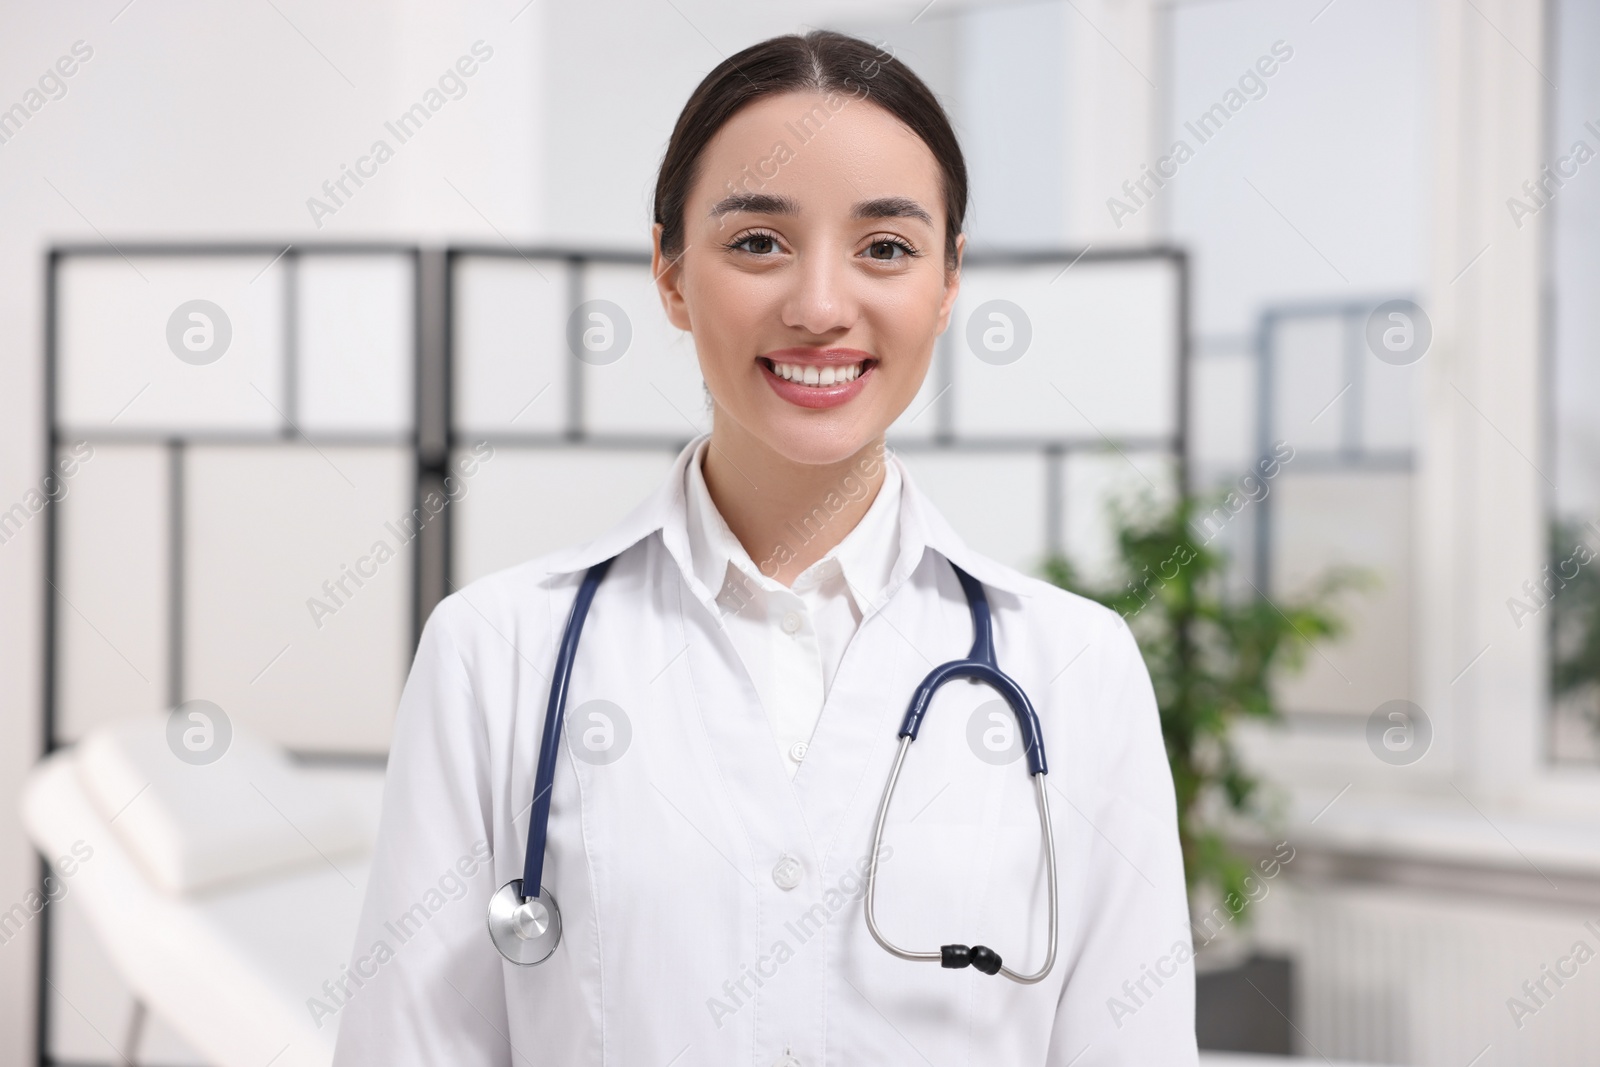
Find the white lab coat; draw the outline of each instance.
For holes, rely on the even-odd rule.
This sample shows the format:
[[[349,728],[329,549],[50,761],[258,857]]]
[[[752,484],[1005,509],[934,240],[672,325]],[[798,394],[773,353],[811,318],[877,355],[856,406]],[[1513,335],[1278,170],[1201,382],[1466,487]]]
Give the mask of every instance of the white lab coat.
[[[921,493],[903,463],[901,552],[881,605],[865,617],[846,650],[802,766],[790,781],[751,681],[718,619],[715,595],[695,578],[686,547],[683,475],[697,438],[651,497],[599,538],[478,580],[441,602],[428,621],[400,704],[387,774],[382,822],[349,974],[307,1010],[339,1018],[336,1065],[716,1065],[995,1064],[1061,1067],[1185,1067],[1196,1063],[1189,930],[1172,786],[1149,677],[1129,630],[1116,613],[974,553]],[[990,600],[999,665],[1027,691],[1042,723],[1059,874],[1060,952],[1051,974],[1037,985],[893,957],[870,938],[860,903],[873,820],[898,743],[897,732],[912,691],[934,665],[969,652],[973,623],[951,561],[982,581]],[[1047,917],[1042,844],[1025,760],[994,764],[988,688],[957,681],[941,689],[908,756],[889,818],[877,895],[879,928],[907,949],[983,943],[1023,974],[1043,963]],[[594,598],[576,658],[553,794],[544,881],[560,905],[565,936],[552,958],[533,968],[504,963],[487,934],[484,911],[495,888],[522,874],[535,763],[557,644],[585,568],[620,553]],[[623,709],[610,722],[574,712],[596,699]]]

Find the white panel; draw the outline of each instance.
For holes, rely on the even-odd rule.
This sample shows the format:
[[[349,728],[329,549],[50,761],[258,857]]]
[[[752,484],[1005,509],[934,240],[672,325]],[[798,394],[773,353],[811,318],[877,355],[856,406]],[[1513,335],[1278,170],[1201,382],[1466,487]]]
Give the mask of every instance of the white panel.
[[[1270,342],[1273,362],[1271,397],[1274,439],[1284,439],[1298,450],[1332,451],[1340,448],[1347,408],[1358,399],[1345,365],[1345,326],[1341,317],[1329,316],[1287,318],[1278,322]]]
[[[956,353],[956,338],[948,328],[936,341],[934,353],[927,373],[918,392],[906,409],[888,428],[887,441],[891,447],[895,442],[908,440],[925,441],[932,439],[940,427],[940,410],[951,400],[947,387],[950,364]]]
[[[961,294],[949,326],[956,346],[954,393],[957,433],[1099,440],[1102,433],[1113,438],[1170,436],[1177,430],[1176,271],[1167,260],[1077,264],[1063,274],[1064,264],[1011,268],[970,268],[964,271]],[[997,324],[983,305],[1001,299],[1020,307],[1032,331],[1027,349],[1012,362],[997,364],[978,357],[984,327]],[[980,336],[979,350],[972,345],[974,327]]]
[[[136,257],[130,261],[114,255],[66,257],[60,266],[59,317],[59,415],[64,427],[178,430],[275,430],[283,426],[283,267],[268,255],[258,257]],[[221,310],[203,321],[190,318],[190,303],[200,299]],[[187,333],[192,344],[209,348],[191,350],[181,340]],[[169,342],[169,330],[178,336],[177,347]]]
[[[1037,453],[962,452],[940,451],[898,453],[913,479],[967,543],[977,551],[1029,574],[1037,573],[1046,552],[1045,533],[1045,460]]]
[[[1391,472],[1294,472],[1290,466],[1275,479],[1272,495],[1272,555],[1271,594],[1275,599],[1303,594],[1312,578],[1330,566],[1347,563],[1375,571],[1381,586],[1340,597],[1336,607],[1351,625],[1346,635],[1337,641],[1318,640],[1315,651],[1307,650],[1304,672],[1282,680],[1278,690],[1286,709],[1309,711],[1343,711],[1365,716],[1389,699],[1412,699],[1411,554],[1411,475]]]
[[[568,378],[573,360],[566,350],[565,334],[568,294],[568,267],[558,260],[486,257],[465,257],[455,260],[453,322],[455,349],[453,399],[458,429],[467,434],[500,431],[557,433],[566,430]]]
[[[1198,468],[1244,470],[1252,465],[1257,451],[1256,432],[1257,362],[1254,353],[1230,353],[1197,359],[1191,363],[1190,424],[1189,440],[1191,460]]]
[[[1362,443],[1367,450],[1403,450],[1412,448],[1417,417],[1417,391],[1421,367],[1417,364],[1397,366],[1384,363],[1369,355],[1363,363],[1364,376],[1362,403]]]
[[[291,748],[381,752],[387,749],[390,726],[411,654],[413,539],[420,524],[414,515],[410,454],[401,448],[276,445],[193,449],[186,474],[185,699],[211,699],[239,723]],[[365,572],[359,586],[346,569]]]
[[[399,255],[352,256],[307,254],[297,263],[297,372],[299,387],[297,422],[305,432],[407,432],[412,425],[415,370],[415,300],[412,258]]]
[[[1097,451],[1067,455],[1062,465],[1063,532],[1066,554],[1087,580],[1106,584],[1117,575],[1116,520],[1111,508],[1120,504],[1133,516],[1143,515],[1143,501],[1147,499],[1159,506],[1169,505],[1176,492],[1176,467],[1169,457],[1158,454]]]
[[[621,451],[590,449],[515,449],[497,448],[491,461],[481,465],[468,491],[455,506],[452,529],[453,563],[457,586],[554,550],[570,547],[597,536],[627,514],[659,486],[676,456],[676,451]]]
[[[669,324],[648,266],[590,265],[586,269],[582,299],[610,301],[622,310],[632,337],[624,354],[610,362],[582,362],[585,428],[588,433],[693,435],[710,429],[707,399],[692,337]]]
[[[103,444],[68,446],[63,455],[78,447],[83,455],[58,505],[57,652],[58,732],[62,741],[72,741],[102,722],[135,714],[165,711],[168,706],[168,451],[162,446],[114,446]]]

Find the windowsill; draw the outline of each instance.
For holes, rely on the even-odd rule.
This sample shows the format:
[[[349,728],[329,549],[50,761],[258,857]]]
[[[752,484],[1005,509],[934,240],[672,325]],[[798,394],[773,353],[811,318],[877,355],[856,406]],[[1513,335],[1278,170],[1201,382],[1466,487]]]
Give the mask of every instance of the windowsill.
[[[1362,794],[1355,784],[1335,801],[1323,790],[1304,789],[1294,799],[1289,825],[1290,840],[1316,849],[1511,870],[1600,876],[1600,819],[1576,820],[1488,810],[1459,794],[1429,799],[1408,795]]]
[[[1423,884],[1525,898],[1562,899],[1600,902],[1600,769],[1552,765],[1526,786],[1484,796],[1451,773],[1450,761],[1437,751],[1410,767],[1391,767],[1374,758],[1360,737],[1297,734],[1254,727],[1238,732],[1239,751],[1260,776],[1280,815],[1275,831],[1240,825],[1234,835],[1242,844],[1262,845],[1286,839],[1301,853],[1313,853],[1317,862],[1294,866],[1344,880]]]

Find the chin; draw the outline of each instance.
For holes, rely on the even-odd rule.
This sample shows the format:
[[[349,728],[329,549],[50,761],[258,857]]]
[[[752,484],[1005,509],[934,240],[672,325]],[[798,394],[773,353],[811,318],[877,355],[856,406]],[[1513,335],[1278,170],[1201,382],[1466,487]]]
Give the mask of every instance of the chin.
[[[822,415],[802,415],[785,410],[780,417],[766,420],[756,428],[756,434],[772,451],[797,464],[820,466],[836,465],[846,462],[877,439],[884,432],[877,419],[839,412]]]

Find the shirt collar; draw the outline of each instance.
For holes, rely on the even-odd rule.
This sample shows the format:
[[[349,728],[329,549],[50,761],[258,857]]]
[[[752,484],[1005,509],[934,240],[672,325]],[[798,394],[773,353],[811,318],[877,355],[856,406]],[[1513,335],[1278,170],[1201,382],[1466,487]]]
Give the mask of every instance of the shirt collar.
[[[613,526],[587,542],[550,554],[545,565],[551,575],[580,571],[623,552],[641,540],[659,531],[669,553],[705,603],[714,603],[719,589],[710,589],[699,579],[688,544],[686,476],[688,465],[710,433],[703,433],[690,440],[680,451],[671,469],[650,495]],[[885,459],[894,465],[901,479],[900,550],[882,597],[885,601],[920,564],[923,554],[929,547],[986,585],[1024,598],[1033,595],[1038,580],[997,562],[971,549],[920,489],[899,457],[886,448]]]
[[[855,527],[817,563],[807,582],[825,580],[836,569],[843,574],[847,591],[863,615],[882,600],[898,555],[902,478],[897,464],[887,463],[881,488]],[[687,538],[695,574],[707,589],[720,590],[727,581],[753,583],[770,590],[781,586],[766,570],[780,563],[778,547],[758,565],[733,533],[711,498],[701,467],[710,439],[702,438],[691,454],[686,471]],[[816,520],[809,524],[789,524],[788,549],[810,538]],[[825,522],[830,505],[841,506],[846,492],[832,492],[819,510]],[[730,566],[738,573],[729,575]]]

